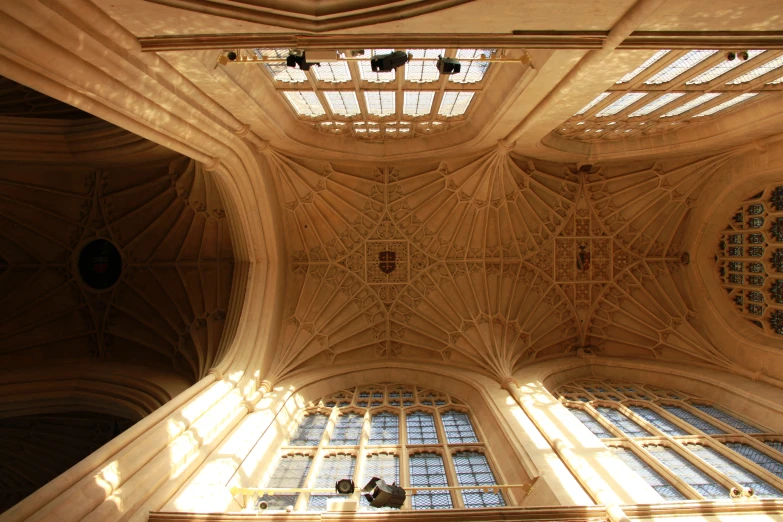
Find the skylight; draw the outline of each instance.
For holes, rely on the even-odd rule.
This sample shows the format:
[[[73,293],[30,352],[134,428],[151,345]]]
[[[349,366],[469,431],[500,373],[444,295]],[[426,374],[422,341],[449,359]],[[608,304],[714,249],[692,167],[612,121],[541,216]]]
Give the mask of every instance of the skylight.
[[[304,116],[315,117],[325,115],[325,111],[315,92],[311,91],[286,91],[283,93],[297,113]]]
[[[662,117],[670,117],[679,115],[688,111],[696,107],[708,102],[717,97],[721,95],[721,93],[707,93],[697,97],[686,103],[661,116]]]
[[[624,76],[615,83],[617,84],[622,84],[628,82],[650,67],[664,56],[670,52],[670,50],[661,50],[656,53],[650,58],[637,68]]]
[[[463,61],[461,64],[461,72],[450,76],[448,81],[452,82],[464,84],[476,83],[482,81],[489,67],[489,62],[473,61]],[[456,59],[465,58],[479,58],[483,55],[490,58],[495,51],[490,49],[458,49]]]
[[[745,93],[730,100],[715,106],[705,111],[694,116],[694,118],[699,117],[708,116],[716,113],[738,104],[757,96],[757,93]]]
[[[475,93],[473,92],[461,91],[446,91],[444,93],[438,113],[443,116],[450,117],[462,115],[467,111],[469,105],[472,100]]]
[[[780,56],[752,70],[747,72],[740,76],[726,83],[726,85],[736,85],[746,83],[777,69],[783,66],[783,56]]]
[[[576,113],[573,115],[575,116],[584,114],[612,93],[604,92],[599,95],[593,100]]]
[[[717,50],[695,50],[689,52],[666,67],[645,82],[648,85],[655,85],[669,82],[678,76],[684,73],[718,52]]]
[[[630,114],[629,117],[636,117],[649,114],[659,109],[677,99],[685,95],[684,91],[675,93],[666,93],[644,106]]]
[[[395,103],[395,99],[396,93],[393,91],[365,91],[364,94],[367,106],[367,110],[369,114],[382,117],[394,114],[396,112]]]
[[[333,114],[348,117],[360,114],[360,110],[357,97],[354,91],[323,91],[329,105],[330,109]]]
[[[726,60],[706,71],[698,76],[687,81],[685,85],[695,85],[709,82],[714,79],[717,78],[743,64],[743,62],[736,58],[732,61]],[[763,50],[753,50],[748,51],[749,59],[751,59],[766,51]]]
[[[595,115],[597,117],[610,116],[616,114],[647,95],[649,93],[639,92],[634,92],[625,94],[604,108]]]
[[[416,61],[418,60],[409,61],[405,66],[405,80],[417,83],[425,83],[437,81],[441,75],[436,67],[438,55],[445,55],[445,49],[409,49],[407,52],[414,58],[435,58],[431,61]]]
[[[322,62],[319,66],[311,67],[317,80],[332,83],[339,83],[351,81],[351,74],[347,62]]]
[[[426,115],[430,114],[434,98],[435,92],[433,91],[404,91],[404,99],[403,114],[414,117]]]

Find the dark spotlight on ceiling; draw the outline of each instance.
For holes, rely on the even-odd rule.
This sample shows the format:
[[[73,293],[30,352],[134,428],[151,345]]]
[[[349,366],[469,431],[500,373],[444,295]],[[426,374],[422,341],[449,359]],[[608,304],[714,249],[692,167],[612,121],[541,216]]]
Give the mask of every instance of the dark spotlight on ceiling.
[[[402,51],[394,51],[395,52],[375,56],[370,60],[372,72],[390,72],[408,62],[408,55]]]
[[[389,485],[382,479],[374,476],[361,491],[366,492],[365,497],[373,508],[388,507],[400,509],[405,501],[406,497],[406,493],[404,489],[393,484]]]
[[[286,59],[286,64],[288,67],[295,68],[298,66],[302,71],[308,71],[312,65],[321,65],[318,63],[308,63],[306,60],[306,56],[305,52],[297,53],[292,51]]]
[[[338,494],[344,495],[348,495],[352,494],[355,490],[355,486],[354,482],[350,479],[345,479],[345,478],[336,482],[335,489]]]
[[[437,63],[437,68],[442,75],[447,75],[456,74],[460,72],[461,68],[461,64],[457,59],[451,58],[444,58],[439,55]]]
[[[727,52],[725,56],[727,61],[732,61],[736,59],[736,53],[730,51],[728,52]]]

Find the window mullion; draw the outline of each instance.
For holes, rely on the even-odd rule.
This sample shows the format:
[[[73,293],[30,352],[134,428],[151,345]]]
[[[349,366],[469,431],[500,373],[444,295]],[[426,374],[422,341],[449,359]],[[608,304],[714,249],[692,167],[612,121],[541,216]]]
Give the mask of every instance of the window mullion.
[[[741,485],[730,478],[722,472],[705,461],[689,450],[687,445],[679,441],[672,441],[672,447],[676,446],[679,450],[680,455],[684,457],[693,465],[709,475],[712,478],[725,487],[730,491],[733,488],[744,489]],[[707,447],[711,447],[707,438],[701,438],[695,443]]]
[[[434,412],[434,419],[436,430],[440,443],[440,453],[443,455],[444,465],[446,472],[447,481],[450,486],[457,486],[458,484],[456,473],[453,463],[451,452],[449,450],[448,441],[442,419],[440,409],[436,408]],[[455,490],[450,490],[452,501],[454,508],[465,508],[461,493]]]
[[[636,450],[637,455],[641,456],[644,462],[648,465],[688,498],[695,499],[702,499],[701,495],[682,478],[649,454],[644,447],[640,443],[633,439],[627,439],[624,443]]]
[[[322,462],[324,453],[323,449],[319,447],[316,449],[311,466],[304,482],[304,488],[309,488],[313,487],[312,484],[314,484]],[[310,492],[304,492],[299,494],[294,510],[297,511],[302,511],[306,510],[309,503],[310,496]]]
[[[359,443],[359,448],[357,452],[357,458],[354,471],[354,482],[359,481],[364,482],[364,472],[366,465],[366,461],[368,453],[366,446],[369,439],[371,426],[370,422],[371,416],[368,409],[365,413],[363,421],[362,430]],[[365,483],[357,483],[356,485],[358,490],[364,487]],[[353,499],[358,497],[358,493],[353,495]]]

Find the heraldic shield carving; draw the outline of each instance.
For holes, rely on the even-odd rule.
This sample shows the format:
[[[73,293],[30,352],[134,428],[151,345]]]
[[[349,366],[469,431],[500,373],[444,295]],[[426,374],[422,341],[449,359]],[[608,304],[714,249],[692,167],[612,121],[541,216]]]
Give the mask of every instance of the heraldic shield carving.
[[[379,264],[379,268],[384,274],[389,274],[395,270],[396,266],[396,252],[392,251],[382,251],[378,253]]]

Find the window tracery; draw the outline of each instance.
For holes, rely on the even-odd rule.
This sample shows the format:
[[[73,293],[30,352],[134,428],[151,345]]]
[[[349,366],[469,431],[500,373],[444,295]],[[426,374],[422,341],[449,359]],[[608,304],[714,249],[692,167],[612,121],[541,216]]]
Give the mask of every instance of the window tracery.
[[[783,196],[783,186],[766,186],[741,205],[730,218],[727,226],[718,238],[715,259],[718,278],[735,310],[767,334],[772,336],[783,335]]]
[[[374,476],[381,477],[389,483],[398,482],[402,487],[477,486],[498,484],[500,479],[492,468],[490,455],[472,418],[469,408],[462,402],[440,391],[398,384],[376,384],[335,392],[311,403],[305,409],[291,437],[281,448],[272,472],[264,487],[315,488],[332,488],[338,479],[351,478],[361,487]],[[403,509],[441,509],[455,507],[503,507],[508,501],[502,493],[484,491],[480,489],[452,490],[422,491],[410,496]],[[282,510],[291,505],[298,511],[318,511],[326,509],[327,500],[337,494],[329,492],[264,495],[270,509]],[[360,498],[360,510],[374,510],[365,499]]]
[[[686,499],[725,499],[751,488],[758,498],[783,498],[783,434],[776,434],[733,412],[692,395],[659,387],[615,381],[584,379],[561,386],[553,393],[565,406],[625,464],[661,495],[664,501],[676,501]]]

